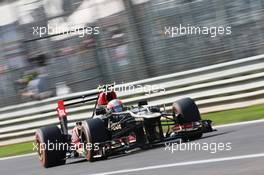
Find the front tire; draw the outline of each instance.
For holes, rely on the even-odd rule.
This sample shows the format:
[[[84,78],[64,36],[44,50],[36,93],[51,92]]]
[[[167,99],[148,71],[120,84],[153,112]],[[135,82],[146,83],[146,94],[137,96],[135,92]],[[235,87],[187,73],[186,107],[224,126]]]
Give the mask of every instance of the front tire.
[[[184,123],[200,121],[201,119],[200,113],[197,106],[194,101],[193,99],[189,98],[184,98],[177,101],[172,105],[172,109],[174,113],[180,114],[180,122]]]
[[[201,120],[201,116],[198,108],[193,99],[189,98],[183,98],[173,103],[172,108],[173,113],[179,114],[178,115],[177,120],[179,124],[189,123],[192,122],[196,122]],[[196,131],[198,132],[190,133],[186,133],[186,136],[182,138],[187,141],[190,140],[195,140],[201,138],[203,134],[201,130]]]

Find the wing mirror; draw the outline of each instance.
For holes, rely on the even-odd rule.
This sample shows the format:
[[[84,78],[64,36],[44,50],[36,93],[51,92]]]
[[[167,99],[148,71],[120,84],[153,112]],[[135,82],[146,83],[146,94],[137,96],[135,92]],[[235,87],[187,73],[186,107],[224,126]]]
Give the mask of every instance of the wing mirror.
[[[148,105],[148,104],[147,100],[143,100],[138,102],[138,106],[141,106]]]
[[[103,115],[107,113],[106,109],[104,107],[103,107],[96,108],[96,112],[95,110],[96,115]]]

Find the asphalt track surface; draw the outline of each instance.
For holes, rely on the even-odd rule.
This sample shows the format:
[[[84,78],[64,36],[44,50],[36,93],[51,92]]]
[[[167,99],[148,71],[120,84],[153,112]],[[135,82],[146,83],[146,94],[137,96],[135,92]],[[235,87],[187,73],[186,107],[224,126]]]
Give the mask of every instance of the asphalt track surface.
[[[202,144],[219,143],[231,143],[231,151],[219,151],[215,153],[210,153],[210,151],[194,151],[188,150],[171,152],[171,150],[165,150],[165,146],[153,149],[142,151],[138,151],[125,155],[109,158],[108,160],[98,161],[92,163],[80,160],[73,162],[68,162],[67,165],[46,169],[41,167],[36,155],[22,157],[3,160],[0,160],[0,174],[25,175],[50,175],[54,174],[59,175],[75,175],[98,174],[114,174],[161,175],[173,175],[179,174],[194,175],[250,175],[248,174],[260,175],[264,175],[264,122],[259,123],[219,128],[217,132],[205,134],[202,139],[193,142]]]

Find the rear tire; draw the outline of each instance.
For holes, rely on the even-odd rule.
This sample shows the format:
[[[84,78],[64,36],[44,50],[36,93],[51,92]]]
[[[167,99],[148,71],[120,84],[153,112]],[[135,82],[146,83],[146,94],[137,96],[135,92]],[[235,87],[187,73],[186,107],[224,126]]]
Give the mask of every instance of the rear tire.
[[[173,103],[172,107],[173,113],[175,113],[179,114],[177,118],[177,119],[180,125],[181,124],[193,122],[199,121],[201,120],[201,116],[198,108],[193,99],[189,98],[183,98]],[[198,131],[194,133],[186,133],[186,137],[182,138],[185,140],[193,140],[201,138],[203,133],[201,132],[203,131]]]
[[[99,118],[95,118],[93,119],[89,119],[84,122],[83,121],[82,139],[85,144],[86,145],[88,144],[92,146],[86,146],[86,155],[86,159],[91,162],[95,160],[94,156],[95,154],[95,144],[97,144],[110,140],[110,135],[108,131],[106,129],[103,120],[102,120]],[[106,157],[106,155],[102,155],[104,156],[100,159],[105,159]]]
[[[41,163],[45,168],[49,168],[49,167],[61,165],[65,164],[66,160],[66,155],[67,147],[62,146],[67,144],[66,143],[63,135],[62,134],[60,129],[55,125],[56,126],[50,126],[41,128],[37,130],[35,134],[36,142],[36,143],[38,147],[38,151],[39,159]],[[59,143],[64,143],[62,144]]]

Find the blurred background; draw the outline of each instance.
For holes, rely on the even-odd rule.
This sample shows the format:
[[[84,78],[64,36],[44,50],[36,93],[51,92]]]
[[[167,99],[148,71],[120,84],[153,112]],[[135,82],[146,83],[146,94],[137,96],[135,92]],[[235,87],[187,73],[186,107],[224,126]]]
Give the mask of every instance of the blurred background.
[[[128,82],[191,69],[228,61],[239,59],[264,53],[264,0],[137,0],[11,0],[0,3],[0,91],[0,107],[48,98],[66,93],[83,91],[96,88],[99,84]],[[183,35],[176,37],[165,37],[164,32],[164,26],[178,26],[179,24],[197,26],[232,26],[232,35],[220,35],[213,38],[208,35]],[[75,35],[45,36],[41,38],[33,34],[33,27],[55,25],[63,27],[68,26],[76,27],[93,26],[99,27],[100,35],[86,35],[82,37]]]

